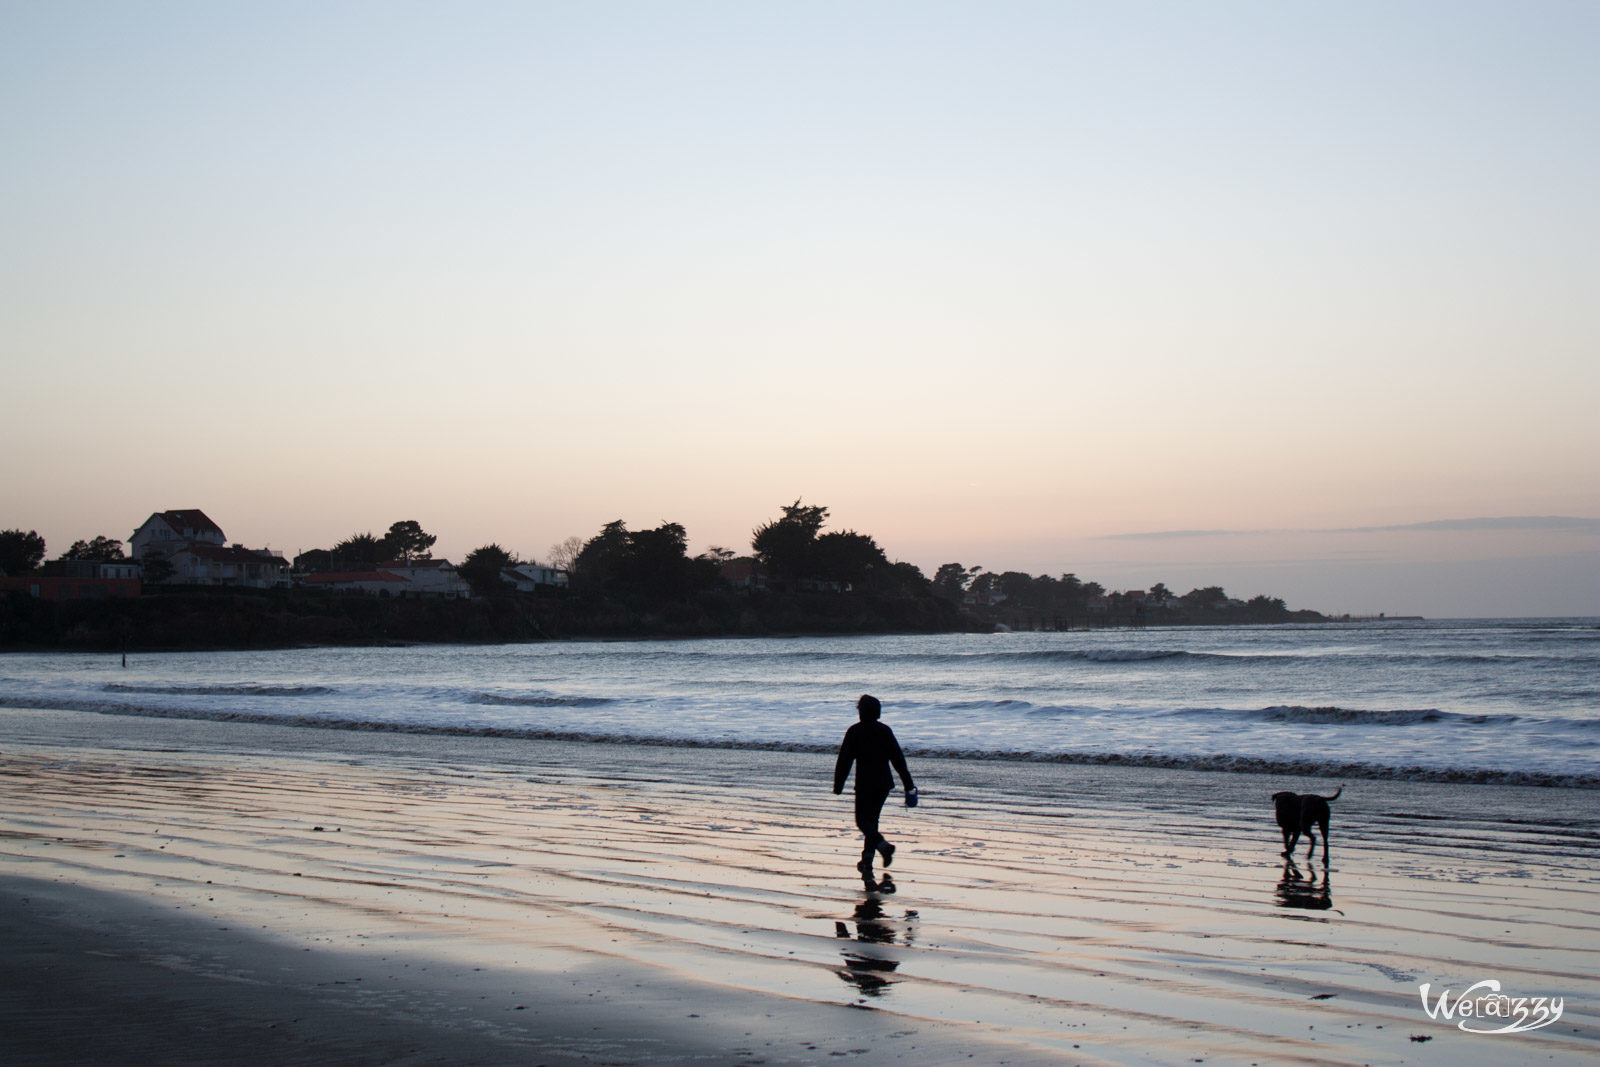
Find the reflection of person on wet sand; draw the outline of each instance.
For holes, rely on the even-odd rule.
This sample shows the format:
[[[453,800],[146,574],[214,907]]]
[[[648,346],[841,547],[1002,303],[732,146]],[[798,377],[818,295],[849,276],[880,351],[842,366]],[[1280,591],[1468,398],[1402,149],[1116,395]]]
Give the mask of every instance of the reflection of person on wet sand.
[[[892,863],[895,847],[882,836],[878,827],[881,810],[893,786],[891,767],[898,772],[905,791],[907,806],[916,806],[916,789],[893,730],[880,721],[881,704],[874,696],[863,695],[856,704],[860,720],[848,729],[841,745],[835,771],[833,792],[841,794],[853,763],[855,767],[855,821],[864,838],[862,855],[857,867],[865,877],[871,877],[875,852],[882,855],[885,868]]]
[[[851,935],[850,924],[843,921],[835,921],[835,937],[853,942],[842,953],[845,965],[839,976],[858,987],[865,996],[879,996],[887,992],[892,980],[889,976],[898,969],[899,961],[893,953],[876,947],[913,943],[913,929],[918,912],[908,909],[901,924],[887,917],[880,894],[884,890],[880,885],[876,892],[871,891],[854,909],[855,934]]]

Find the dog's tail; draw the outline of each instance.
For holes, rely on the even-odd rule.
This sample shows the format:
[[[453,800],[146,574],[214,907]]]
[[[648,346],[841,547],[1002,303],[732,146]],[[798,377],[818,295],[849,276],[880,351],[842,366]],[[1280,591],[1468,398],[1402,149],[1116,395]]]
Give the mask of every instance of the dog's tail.
[[[1323,799],[1329,802],[1336,800],[1342,793],[1342,783],[1333,795],[1332,795]]]

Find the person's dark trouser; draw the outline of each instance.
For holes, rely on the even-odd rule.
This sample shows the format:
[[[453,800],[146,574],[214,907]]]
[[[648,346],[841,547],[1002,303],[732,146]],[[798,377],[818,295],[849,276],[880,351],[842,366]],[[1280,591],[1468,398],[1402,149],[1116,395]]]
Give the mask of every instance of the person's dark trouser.
[[[874,852],[884,840],[878,828],[880,814],[888,795],[888,790],[858,790],[855,795],[855,822],[864,837],[862,859],[870,861]]]

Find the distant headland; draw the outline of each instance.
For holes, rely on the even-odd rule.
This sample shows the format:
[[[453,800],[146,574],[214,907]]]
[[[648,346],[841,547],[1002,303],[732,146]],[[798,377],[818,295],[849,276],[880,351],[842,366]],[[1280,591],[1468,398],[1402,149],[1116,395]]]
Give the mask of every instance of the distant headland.
[[[544,562],[524,560],[493,542],[470,551],[459,565],[430,555],[436,539],[415,520],[397,521],[381,536],[363,532],[288,560],[276,552],[228,543],[222,529],[199,508],[155,512],[124,542],[102,535],[75,543],[57,559],[46,561],[44,540],[34,531],[0,530],[0,649],[201,649],[409,643],[504,642],[575,638],[711,637],[804,634],[968,632],[1330,621],[1320,612],[1289,609],[1281,598],[1260,594],[1238,600],[1217,585],[1176,594],[1161,583],[1142,590],[1111,590],[1067,572],[1057,577],[945,563],[930,578],[913,564],[891,561],[872,536],[852,531],[824,531],[829,509],[796,501],[754,529],[748,554],[716,546],[691,558],[686,529],[675,522],[639,531],[611,521],[589,539],[573,536],[551,547]]]

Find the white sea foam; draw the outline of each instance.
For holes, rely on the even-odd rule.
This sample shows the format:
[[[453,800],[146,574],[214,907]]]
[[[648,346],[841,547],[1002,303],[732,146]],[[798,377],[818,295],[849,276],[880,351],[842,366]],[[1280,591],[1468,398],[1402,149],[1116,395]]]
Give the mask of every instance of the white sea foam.
[[[1427,627],[1249,628],[1035,634],[690,641],[135,655],[125,671],[114,657],[20,654],[0,656],[0,706],[63,707],[117,714],[219,718],[354,729],[632,740],[652,743],[827,750],[836,745],[857,693],[876,692],[908,751],[959,758],[1120,763],[1315,774],[1600,785],[1594,678],[1600,677],[1600,631],[1584,626],[1473,625]]]

